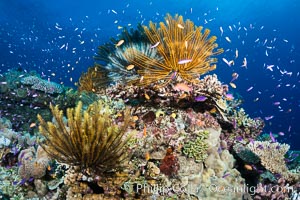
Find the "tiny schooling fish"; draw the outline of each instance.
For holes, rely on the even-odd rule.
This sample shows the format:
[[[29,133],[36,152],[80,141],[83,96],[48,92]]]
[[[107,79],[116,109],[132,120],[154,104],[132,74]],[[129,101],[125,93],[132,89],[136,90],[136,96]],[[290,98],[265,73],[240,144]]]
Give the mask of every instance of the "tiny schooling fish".
[[[192,59],[186,59],[178,61],[178,64],[184,64],[188,63],[192,61]]]
[[[122,45],[125,41],[123,40],[121,40],[114,46],[118,47]]]
[[[272,141],[273,142],[275,143],[276,141],[275,137],[273,135],[271,131],[270,134],[269,134]]]
[[[195,96],[195,101],[199,102],[203,102],[207,100],[207,97],[205,96],[197,96],[196,98]]]
[[[158,42],[156,43],[149,48],[151,49],[157,47],[160,43],[161,42]]]

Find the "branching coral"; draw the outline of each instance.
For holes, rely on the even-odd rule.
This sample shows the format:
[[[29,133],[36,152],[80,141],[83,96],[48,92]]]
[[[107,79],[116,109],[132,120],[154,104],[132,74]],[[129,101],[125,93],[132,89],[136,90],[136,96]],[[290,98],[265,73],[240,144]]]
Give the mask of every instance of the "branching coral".
[[[238,109],[240,110],[234,110],[233,112],[233,116],[232,116],[236,121],[236,125],[239,127],[258,127],[260,122],[261,121],[250,118],[248,114],[246,114],[245,110],[242,108]]]
[[[163,62],[152,57],[150,57],[132,48],[127,49],[128,53],[124,55],[134,55],[134,58],[131,63],[142,68],[136,72],[142,77],[139,81],[141,85],[146,85],[163,80],[163,82],[168,82],[171,80],[179,80],[183,79],[192,82],[201,75],[215,69],[217,65],[213,65],[218,59],[210,57],[222,53],[222,48],[214,52],[214,49],[218,47],[215,36],[208,38],[210,30],[206,29],[203,34],[202,31],[203,27],[196,27],[192,21],[189,20],[183,21],[183,16],[175,15],[174,19],[169,13],[165,18],[166,23],[161,22],[159,28],[152,22],[150,22],[149,27],[144,26],[145,33],[155,48],[157,48],[158,53],[163,57]]]
[[[45,122],[43,118],[39,115],[38,116],[40,123],[39,129],[41,133],[46,139],[46,143],[42,144],[42,146],[49,155],[60,162],[69,164],[74,166],[78,166],[82,169],[94,169],[98,172],[102,172],[111,170],[117,167],[126,159],[128,155],[125,149],[127,142],[131,137],[127,135],[127,128],[129,123],[130,123],[129,110],[124,111],[124,121],[122,125],[116,125],[111,118],[109,108],[100,101],[91,104],[86,111],[82,111],[82,104],[80,101],[75,109],[67,109],[67,115],[68,121],[66,126],[63,121],[63,112],[56,106],[50,106],[53,115],[56,123],[49,122]]]
[[[299,174],[293,173],[289,171],[285,163],[284,156],[286,154],[290,147],[288,144],[282,144],[275,142],[276,143],[271,143],[267,141],[262,142],[258,141],[255,141],[248,144],[247,147],[259,157],[263,166],[267,169],[271,171],[272,173],[276,173],[280,174],[287,180],[292,181],[299,180],[300,178]]]

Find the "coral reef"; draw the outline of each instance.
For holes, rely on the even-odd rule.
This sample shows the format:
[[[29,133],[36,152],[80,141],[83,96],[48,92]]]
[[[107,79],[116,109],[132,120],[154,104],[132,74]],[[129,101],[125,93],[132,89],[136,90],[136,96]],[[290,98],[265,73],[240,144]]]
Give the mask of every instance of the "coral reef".
[[[291,195],[289,195],[294,189],[286,182],[284,178],[280,178],[277,182],[278,183],[272,184],[273,183],[265,184],[259,183],[257,186],[256,193],[253,199],[256,200],[268,199],[272,200],[283,199],[290,199],[289,196]]]
[[[285,155],[290,146],[272,141],[256,142],[264,126],[263,120],[257,118],[251,119],[242,108],[240,99],[231,99],[228,86],[221,83],[216,74],[201,76],[216,68],[216,55],[224,50],[217,49],[216,36],[209,37],[210,30],[195,26],[190,20],[184,21],[182,15],[168,16],[158,26],[151,21],[148,27],[139,25],[137,30],[125,28],[118,38],[99,47],[96,59],[102,63],[91,67],[80,77],[78,90],[66,89],[61,85],[43,80],[34,72],[26,74],[19,71],[11,71],[0,77],[0,106],[7,108],[0,111],[0,116],[4,115],[10,120],[0,119],[0,197],[17,199],[190,199],[232,200],[245,199],[297,199],[299,195],[299,163],[292,152]],[[27,132],[16,132],[20,118],[28,124],[22,126]],[[20,110],[13,113],[9,110],[16,101]],[[39,112],[38,120],[33,115]],[[38,126],[40,133],[35,133]],[[28,113],[28,117],[23,114]]]
[[[124,162],[127,157],[127,154],[125,150],[126,144],[130,136],[128,136],[127,130],[130,119],[128,115],[129,110],[125,110],[123,118],[124,121],[122,125],[118,125],[114,123],[110,116],[111,114],[109,108],[99,101],[92,104],[84,111],[82,111],[82,104],[80,101],[76,108],[67,110],[67,126],[63,120],[63,112],[58,107],[50,105],[51,110],[55,120],[54,124],[50,122],[46,123],[40,115],[37,116],[40,122],[40,131],[45,137],[46,143],[41,145],[49,155],[59,161],[74,166],[80,166],[81,168],[86,170],[91,168],[100,172],[111,170],[117,167]]]
[[[14,180],[18,178],[17,169],[17,167],[8,168],[4,167],[0,167],[0,198],[3,199],[26,199],[24,198],[25,194],[28,192],[28,189],[23,187],[20,185],[15,185],[14,182],[16,181]]]

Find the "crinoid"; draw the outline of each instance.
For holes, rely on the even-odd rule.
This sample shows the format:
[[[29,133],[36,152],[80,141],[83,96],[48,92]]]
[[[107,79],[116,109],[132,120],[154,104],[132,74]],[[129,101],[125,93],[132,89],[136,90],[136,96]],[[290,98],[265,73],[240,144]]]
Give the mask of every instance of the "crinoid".
[[[93,169],[97,172],[106,172],[120,167],[128,156],[126,148],[127,143],[130,138],[130,134],[126,131],[130,121],[130,111],[126,110],[124,113],[124,123],[116,125],[111,117],[111,110],[103,102],[99,101],[90,105],[84,112],[80,101],[75,109],[71,108],[67,109],[67,124],[63,120],[63,112],[56,106],[50,106],[55,122],[45,122],[43,118],[39,115],[38,116],[40,123],[39,129],[41,134],[45,137],[45,143],[41,144],[44,150],[53,158],[60,162],[75,166],[79,166],[82,170],[87,169]]]
[[[91,92],[98,92],[98,90],[106,86],[110,81],[108,75],[108,71],[100,65],[98,64],[94,64],[94,66],[88,68],[88,70],[86,73],[82,73],[82,74],[79,79],[78,87],[78,91],[80,92],[84,91]]]
[[[139,74],[140,78],[138,83],[142,85],[148,85],[152,83],[161,84],[165,84],[172,80],[185,80],[189,82],[193,82],[198,79],[200,75],[204,74],[216,68],[217,59],[211,56],[217,55],[223,52],[223,49],[218,49],[214,51],[218,46],[216,42],[216,36],[209,37],[210,30],[206,28],[202,34],[203,26],[196,27],[193,22],[189,20],[184,21],[182,16],[177,15],[173,18],[171,15],[167,14],[165,23],[161,22],[159,23],[159,27],[151,21],[148,27],[144,25],[144,31],[152,45],[152,48],[156,48],[158,53],[163,59],[157,59],[154,57],[149,56],[133,48],[127,48],[125,53],[123,54],[127,60],[130,60],[132,64],[138,67],[137,73]]]
[[[105,44],[98,47],[98,51],[96,56],[94,58],[98,61],[105,63],[104,68],[109,71],[109,76],[112,80],[119,81],[117,80],[127,81],[132,79],[137,78],[136,67],[131,65],[132,60],[134,59],[134,55],[129,54],[125,55],[129,48],[142,53],[152,58],[159,60],[162,58],[158,56],[156,49],[151,49],[151,44],[144,32],[143,27],[139,24],[136,30],[124,28],[118,39],[110,38],[111,42]]]

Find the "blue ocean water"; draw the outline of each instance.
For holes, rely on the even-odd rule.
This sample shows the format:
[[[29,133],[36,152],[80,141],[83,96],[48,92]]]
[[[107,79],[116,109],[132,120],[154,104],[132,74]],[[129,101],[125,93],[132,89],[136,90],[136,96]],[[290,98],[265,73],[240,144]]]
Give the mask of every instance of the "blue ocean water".
[[[72,87],[84,71],[94,63],[93,57],[97,51],[98,46],[109,41],[109,37],[116,37],[121,31],[121,27],[134,27],[139,23],[147,25],[150,20],[157,22],[162,21],[166,13],[183,15],[185,19],[191,19],[196,25],[211,29],[211,35],[216,35],[218,45],[226,51],[218,56],[219,60],[217,70],[213,71],[223,83],[229,83],[233,72],[239,73],[239,77],[235,82],[238,88],[230,90],[241,95],[244,100],[243,107],[250,116],[266,118],[265,133],[273,133],[284,132],[285,136],[279,136],[278,141],[290,144],[293,149],[299,149],[300,133],[300,83],[299,79],[300,45],[300,39],[297,31],[300,29],[297,12],[300,8],[300,2],[296,0],[251,1],[209,0],[200,1],[194,0],[170,0],[120,1],[115,0],[105,1],[87,0],[82,2],[67,0],[63,1],[19,0],[0,0],[0,7],[0,73],[5,73],[8,69],[19,68],[29,71],[33,70],[49,79]],[[229,67],[222,59],[234,60],[235,64]],[[247,68],[242,66],[245,59],[247,60]],[[239,56],[234,59],[237,51]]]

